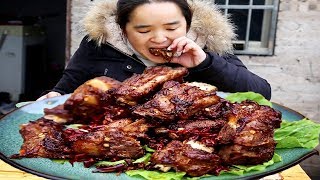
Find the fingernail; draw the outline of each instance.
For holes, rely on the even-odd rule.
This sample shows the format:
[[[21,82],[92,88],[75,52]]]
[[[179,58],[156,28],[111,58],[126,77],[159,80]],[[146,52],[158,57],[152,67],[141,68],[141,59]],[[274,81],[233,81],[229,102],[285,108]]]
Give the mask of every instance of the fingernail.
[[[174,55],[174,57],[178,57],[181,56],[182,52],[180,50],[179,52],[175,52]]]
[[[171,46],[170,46],[166,49],[168,50],[172,50]]]

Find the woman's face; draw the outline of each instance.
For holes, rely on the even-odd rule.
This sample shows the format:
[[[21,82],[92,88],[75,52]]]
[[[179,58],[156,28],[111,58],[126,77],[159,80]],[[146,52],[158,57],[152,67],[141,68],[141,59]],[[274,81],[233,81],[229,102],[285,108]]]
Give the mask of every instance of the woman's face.
[[[167,48],[172,42],[175,39],[182,36],[185,36],[187,32],[187,26],[185,18],[179,8],[175,3],[171,2],[152,2],[137,7],[131,14],[128,23],[126,24],[125,31],[128,40],[135,50],[141,54],[145,58],[156,63],[164,63],[165,61],[162,57],[153,55],[149,52],[149,48]]]

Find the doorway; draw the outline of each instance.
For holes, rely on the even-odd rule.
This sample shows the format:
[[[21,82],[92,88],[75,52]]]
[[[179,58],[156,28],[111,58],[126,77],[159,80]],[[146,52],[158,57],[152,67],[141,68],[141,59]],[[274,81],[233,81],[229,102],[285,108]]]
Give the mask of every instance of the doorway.
[[[57,82],[61,76],[65,65],[66,59],[69,56],[66,50],[68,28],[67,27],[67,17],[68,1],[34,0],[27,1],[21,0],[2,0],[0,8],[0,47],[9,47],[10,50],[2,48],[0,51],[3,55],[1,61],[8,62],[5,58],[16,57],[14,61],[20,61],[19,65],[11,67],[10,71],[17,71],[19,79],[14,88],[9,85],[0,87],[0,92],[10,91],[9,93],[13,99],[11,101],[27,101],[34,100],[40,96],[42,92],[53,87]],[[17,36],[22,40],[18,42],[23,44],[19,47],[11,41],[9,37],[14,37]],[[0,77],[4,78],[0,82],[13,81],[10,76],[7,76],[4,72],[0,72]],[[22,29],[20,34],[16,34],[16,29]],[[16,55],[21,52],[21,56]]]

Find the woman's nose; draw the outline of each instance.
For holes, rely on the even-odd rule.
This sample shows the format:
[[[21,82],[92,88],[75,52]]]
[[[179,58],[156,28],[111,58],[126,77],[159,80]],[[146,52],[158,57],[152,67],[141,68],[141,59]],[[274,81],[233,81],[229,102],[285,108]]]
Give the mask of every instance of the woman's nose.
[[[157,43],[162,43],[168,40],[167,35],[166,37],[165,33],[157,32],[158,33],[154,33],[153,37],[151,39],[152,42]]]

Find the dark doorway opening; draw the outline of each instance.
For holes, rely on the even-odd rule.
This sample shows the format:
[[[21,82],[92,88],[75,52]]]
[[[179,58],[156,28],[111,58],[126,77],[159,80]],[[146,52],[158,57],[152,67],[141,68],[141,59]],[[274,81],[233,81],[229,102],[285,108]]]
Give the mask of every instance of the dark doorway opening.
[[[1,37],[0,56],[2,63],[0,66],[6,66],[6,63],[13,60],[19,62],[16,66],[11,66],[11,70],[18,76],[17,80],[13,79],[10,75],[0,72],[0,83],[4,82],[0,88],[0,92],[9,92],[13,101],[28,101],[37,99],[43,91],[52,88],[62,75],[66,60],[66,30],[67,8],[67,1],[33,0],[28,1],[20,0],[2,0],[0,8],[0,33]],[[18,39],[15,43],[12,39]],[[14,81],[19,81],[12,85]],[[21,44],[17,46],[17,42]],[[6,82],[11,82],[6,84]]]

